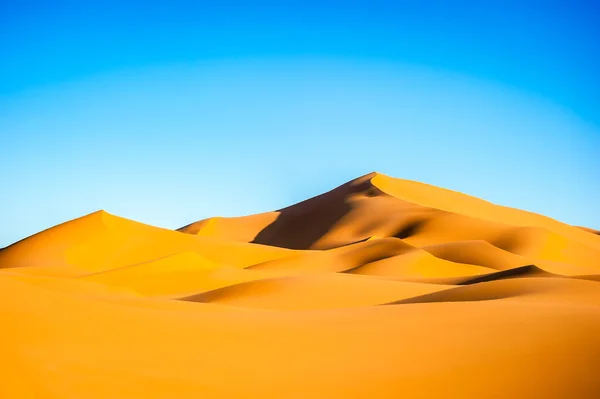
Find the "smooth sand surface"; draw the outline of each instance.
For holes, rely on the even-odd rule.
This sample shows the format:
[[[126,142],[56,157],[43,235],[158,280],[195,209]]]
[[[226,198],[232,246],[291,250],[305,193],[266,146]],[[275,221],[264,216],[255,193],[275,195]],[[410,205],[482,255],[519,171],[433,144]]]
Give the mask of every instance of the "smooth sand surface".
[[[1,398],[533,398],[600,398],[600,236],[597,230],[567,225],[542,215],[500,206],[447,189],[371,173],[326,193],[280,210],[236,218],[216,217],[195,222],[175,231],[147,225],[99,211],[51,228],[0,250],[0,310]]]

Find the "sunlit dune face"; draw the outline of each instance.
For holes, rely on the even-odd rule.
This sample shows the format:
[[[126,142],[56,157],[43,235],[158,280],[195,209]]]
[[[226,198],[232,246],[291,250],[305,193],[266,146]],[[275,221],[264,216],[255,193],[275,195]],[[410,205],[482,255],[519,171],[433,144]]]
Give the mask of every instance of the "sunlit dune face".
[[[541,215],[496,205],[461,193],[372,172],[321,195],[276,211],[235,218],[215,217],[194,222],[177,230],[168,230],[132,221],[101,211],[58,225],[0,250],[0,305],[2,354],[0,398],[356,398],[484,398],[600,398],[597,370],[600,365],[600,237],[597,230],[571,226]]]

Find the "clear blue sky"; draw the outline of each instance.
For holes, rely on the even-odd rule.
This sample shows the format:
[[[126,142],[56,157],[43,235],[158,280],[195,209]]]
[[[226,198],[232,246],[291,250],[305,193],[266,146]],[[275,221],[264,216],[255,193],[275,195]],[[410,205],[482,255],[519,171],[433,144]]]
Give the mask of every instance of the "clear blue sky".
[[[458,190],[498,203],[542,213],[568,223],[600,228],[599,194],[600,156],[600,7],[595,1],[269,1],[97,1],[53,1],[1,0],[0,9],[0,247],[61,222],[101,209],[136,220],[172,229],[207,216],[232,216],[273,210],[317,194],[372,170]]]

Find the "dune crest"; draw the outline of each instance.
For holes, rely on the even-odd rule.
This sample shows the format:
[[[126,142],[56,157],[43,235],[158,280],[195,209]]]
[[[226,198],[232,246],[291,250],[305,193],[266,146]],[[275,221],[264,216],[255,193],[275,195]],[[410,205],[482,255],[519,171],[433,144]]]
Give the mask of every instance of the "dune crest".
[[[541,215],[501,206],[461,193],[374,172],[289,207],[250,216],[208,218],[171,231],[99,211],[52,227],[0,250],[0,313],[4,327],[0,333],[3,360],[0,370],[7,382],[0,385],[1,398],[359,398],[483,398],[587,398],[600,397],[597,372],[600,362],[600,236],[598,230],[568,225]]]

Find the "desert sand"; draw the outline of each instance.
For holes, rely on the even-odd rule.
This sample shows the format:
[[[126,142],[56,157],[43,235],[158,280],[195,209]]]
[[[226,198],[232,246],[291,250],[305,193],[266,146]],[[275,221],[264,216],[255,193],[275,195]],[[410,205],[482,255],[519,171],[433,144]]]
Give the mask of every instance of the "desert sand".
[[[573,226],[533,213],[501,206],[453,191],[372,172],[326,193],[277,211],[236,218],[216,217],[192,223],[175,231],[147,225],[99,211],[48,229],[0,250],[0,355],[0,398],[518,398],[600,398],[600,236],[597,230]]]

